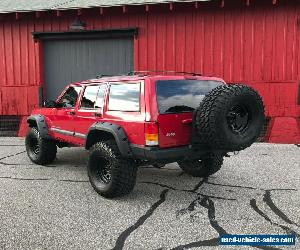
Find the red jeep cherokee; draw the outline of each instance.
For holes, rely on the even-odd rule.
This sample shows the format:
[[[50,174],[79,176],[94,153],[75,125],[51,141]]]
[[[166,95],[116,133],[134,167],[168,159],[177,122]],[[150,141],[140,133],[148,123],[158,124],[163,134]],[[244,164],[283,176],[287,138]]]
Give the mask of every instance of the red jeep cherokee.
[[[29,130],[26,139],[26,148],[29,158],[35,163],[43,165],[53,162],[56,156],[57,147],[83,146],[90,151],[88,166],[88,174],[91,184],[98,193],[106,197],[114,197],[127,194],[135,187],[137,167],[144,164],[160,165],[173,162],[177,162],[184,171],[193,176],[208,176],[218,171],[222,166],[223,158],[228,152],[242,150],[251,145],[258,137],[264,122],[264,110],[262,100],[255,90],[243,85],[226,85],[223,79],[186,74],[181,76],[175,75],[156,75],[138,74],[140,75],[107,77],[70,84],[55,101],[47,101],[43,108],[35,109],[28,119]]]

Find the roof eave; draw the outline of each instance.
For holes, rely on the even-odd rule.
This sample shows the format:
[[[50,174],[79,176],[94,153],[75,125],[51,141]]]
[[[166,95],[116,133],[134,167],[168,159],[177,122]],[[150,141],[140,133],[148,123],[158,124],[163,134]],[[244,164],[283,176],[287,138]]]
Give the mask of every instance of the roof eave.
[[[151,2],[136,3],[124,4],[105,5],[101,5],[76,7],[59,8],[41,9],[16,10],[6,11],[1,11],[0,9],[0,14],[19,13],[41,12],[54,11],[59,11],[74,10],[83,9],[102,8],[116,7],[127,6],[134,6],[153,5],[161,4],[178,3],[182,3],[201,2],[209,2],[213,0],[191,0],[183,1],[177,0],[179,1],[174,0],[176,1],[171,1]]]

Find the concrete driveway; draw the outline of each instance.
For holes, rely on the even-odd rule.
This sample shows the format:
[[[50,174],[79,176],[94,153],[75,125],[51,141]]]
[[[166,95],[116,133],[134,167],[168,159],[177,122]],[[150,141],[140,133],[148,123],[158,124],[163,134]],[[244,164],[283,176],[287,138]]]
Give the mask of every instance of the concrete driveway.
[[[296,233],[299,240],[300,228],[300,148],[294,145],[257,144],[235,156],[226,158],[223,169],[208,179],[190,177],[182,172],[176,164],[171,164],[162,169],[156,169],[150,166],[139,168],[137,184],[133,193],[120,199],[106,200],[94,192],[88,181],[86,172],[87,152],[80,148],[60,149],[56,160],[51,166],[45,167],[32,164],[26,156],[23,138],[0,138],[0,249],[150,249],[187,249],[191,248],[254,249],[250,247],[217,247],[219,234],[283,234]],[[262,249],[280,249],[277,247],[258,247]],[[300,246],[298,242],[294,248],[299,250]]]

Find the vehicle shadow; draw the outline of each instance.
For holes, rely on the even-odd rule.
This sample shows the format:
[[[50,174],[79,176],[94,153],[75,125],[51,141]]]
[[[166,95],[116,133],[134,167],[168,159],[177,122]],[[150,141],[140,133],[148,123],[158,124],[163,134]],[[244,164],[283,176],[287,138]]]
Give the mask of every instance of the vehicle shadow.
[[[59,167],[62,167],[66,165],[70,166],[79,167],[86,167],[86,165],[88,161],[88,154],[89,152],[83,148],[77,147],[79,148],[76,147],[72,148],[68,148],[58,149],[57,156],[55,160],[51,165]]]

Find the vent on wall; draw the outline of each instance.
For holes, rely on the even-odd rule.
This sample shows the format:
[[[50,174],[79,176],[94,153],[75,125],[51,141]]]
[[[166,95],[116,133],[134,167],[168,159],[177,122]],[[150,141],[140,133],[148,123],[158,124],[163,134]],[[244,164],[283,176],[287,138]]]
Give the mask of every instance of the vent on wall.
[[[266,117],[265,122],[263,126],[262,130],[259,137],[258,136],[257,142],[262,142],[266,141],[267,138],[266,138],[268,130],[268,129],[270,122],[271,119],[268,117]]]
[[[0,116],[0,135],[1,137],[8,136],[17,136],[18,131],[19,129],[20,117],[18,116]]]

